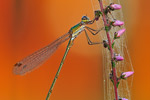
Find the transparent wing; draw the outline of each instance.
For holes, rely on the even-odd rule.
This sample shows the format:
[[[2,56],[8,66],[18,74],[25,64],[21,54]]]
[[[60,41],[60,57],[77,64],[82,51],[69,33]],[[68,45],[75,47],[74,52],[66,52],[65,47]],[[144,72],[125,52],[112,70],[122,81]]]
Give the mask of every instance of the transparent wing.
[[[122,72],[130,71],[134,71],[131,60],[130,55],[129,55],[127,46],[126,41],[127,43],[126,32],[120,39],[116,40],[115,41],[115,45],[114,49],[115,53],[119,54],[124,57],[124,61],[117,63],[117,73],[118,77]],[[103,70],[104,88],[104,100],[114,100],[114,92],[113,85],[109,78],[110,77],[109,74],[111,71],[110,55],[109,51],[104,48],[102,48],[103,64]],[[129,98],[127,99],[131,100],[131,95],[130,93],[133,81],[133,77],[131,77],[126,80],[127,81],[121,81],[118,90],[119,96],[122,97]],[[113,11],[112,14],[114,18],[122,21],[124,20],[123,18],[123,14],[122,10],[116,10],[118,11]],[[91,0],[92,5],[93,9],[93,11],[101,9],[100,8],[100,6],[98,0]],[[103,2],[104,8],[110,4],[111,3],[113,3],[120,4],[120,0],[103,0]],[[113,38],[113,34],[122,28],[125,28],[125,26],[121,27],[116,27],[111,29],[110,34],[111,39]],[[102,27],[103,23],[101,18],[100,20],[96,22],[97,26],[98,29]],[[107,40],[106,34],[100,34],[102,40]],[[114,19],[110,16],[112,15],[108,15],[110,19]]]
[[[69,39],[69,33],[66,33],[66,34],[62,36],[50,44],[46,46],[45,47],[40,49],[32,54],[23,59],[15,64],[13,69],[13,73],[16,74],[22,75],[26,73],[27,72],[31,71],[36,68],[37,68],[44,62],[56,51],[60,44],[61,44],[67,40]]]

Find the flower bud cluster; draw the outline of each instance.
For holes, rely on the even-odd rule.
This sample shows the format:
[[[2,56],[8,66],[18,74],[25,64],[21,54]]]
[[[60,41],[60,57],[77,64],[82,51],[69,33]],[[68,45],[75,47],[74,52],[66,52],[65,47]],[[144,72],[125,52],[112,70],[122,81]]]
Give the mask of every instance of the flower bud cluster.
[[[104,9],[104,14],[108,17],[107,14],[109,13],[111,14],[113,19],[112,21],[108,18],[107,21],[108,25],[105,25],[105,28],[106,32],[110,31],[111,29],[111,27],[118,27],[118,26],[120,27],[124,25],[124,22],[116,19],[114,19],[113,14],[112,16],[111,11],[113,11],[121,9],[121,5],[112,3]],[[126,29],[124,28],[123,28],[118,31],[114,33],[114,37],[112,41],[112,44],[109,38],[109,43],[108,40],[103,40],[103,44],[104,48],[108,48],[108,50],[110,50],[110,46],[111,46],[112,50],[115,44],[115,40],[118,39],[125,33]],[[113,84],[114,84],[115,80],[115,77],[116,77],[117,80],[117,89],[121,79],[126,79],[134,74],[134,72],[133,71],[129,71],[121,73],[120,77],[117,77],[118,76],[112,76],[114,75],[113,73],[113,69],[110,74],[110,77],[109,77]],[[112,68],[116,67],[116,63],[117,63],[124,60],[124,57],[120,56],[120,54],[114,54],[113,58],[111,62],[112,62]],[[95,20],[97,21],[99,19],[101,12],[97,11],[95,11]],[[125,98],[121,98],[121,97],[117,100],[129,100]],[[110,42],[111,44],[109,44]]]

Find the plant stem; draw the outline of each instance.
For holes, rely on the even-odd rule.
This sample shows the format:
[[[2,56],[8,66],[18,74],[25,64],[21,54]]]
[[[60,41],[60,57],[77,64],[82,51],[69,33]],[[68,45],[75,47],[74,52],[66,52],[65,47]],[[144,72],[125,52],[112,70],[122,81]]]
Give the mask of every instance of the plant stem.
[[[116,71],[116,67],[114,65],[115,61],[114,60],[114,52],[112,48],[112,45],[109,33],[109,31],[105,29],[106,31],[106,33],[109,45],[110,49],[111,57],[112,67],[113,75],[113,79],[112,77],[114,84],[115,96],[115,100],[118,100],[118,96],[117,85],[117,80]],[[104,12],[103,4],[102,0],[99,0],[100,8],[102,12],[103,17],[102,15],[103,19],[103,20],[105,28],[108,27],[109,27],[109,23],[107,23],[106,16]]]
[[[56,74],[52,84],[49,90],[47,95],[46,100],[49,100],[51,94],[54,86],[59,75],[59,74],[64,62],[69,50],[72,44],[72,42],[71,37],[67,46],[66,50],[61,62]]]

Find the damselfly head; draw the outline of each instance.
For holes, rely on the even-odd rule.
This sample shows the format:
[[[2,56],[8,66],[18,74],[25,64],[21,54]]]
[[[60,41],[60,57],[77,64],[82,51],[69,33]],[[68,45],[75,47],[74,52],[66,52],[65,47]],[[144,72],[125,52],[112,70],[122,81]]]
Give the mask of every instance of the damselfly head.
[[[86,22],[92,21],[88,18],[90,17],[84,16],[83,15],[81,21],[85,23],[88,23]]]

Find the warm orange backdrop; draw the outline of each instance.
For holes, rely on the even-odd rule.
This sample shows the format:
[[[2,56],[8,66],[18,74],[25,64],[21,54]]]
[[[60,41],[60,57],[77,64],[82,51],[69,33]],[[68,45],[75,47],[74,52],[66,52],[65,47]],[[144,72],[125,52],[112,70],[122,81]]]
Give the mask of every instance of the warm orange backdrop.
[[[66,43],[62,45],[52,57],[44,64],[38,69],[34,71],[23,76],[17,76],[12,74],[12,69],[14,64],[21,59],[26,56],[30,54],[36,50],[48,44],[54,40],[68,31],[70,27],[71,27],[80,21],[82,15],[87,15],[91,17],[93,16],[91,2],[90,0],[42,0],[2,0],[0,2],[0,47],[1,45],[0,54],[0,80],[1,78],[0,87],[0,100],[44,100],[51,84],[65,50]],[[90,46],[88,45],[84,35],[82,34],[75,41],[74,45],[71,49],[63,67],[51,97],[51,100],[103,100],[102,77],[102,69],[100,47],[98,46]],[[150,66],[150,38],[150,24],[150,10],[149,5],[150,1],[132,0],[122,0],[123,6],[124,16],[126,24],[128,39],[128,44],[129,50],[135,71],[132,92],[132,100],[150,100],[150,80],[149,76]]]

